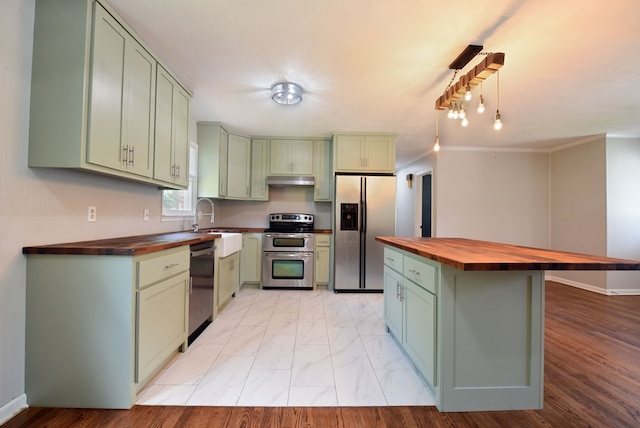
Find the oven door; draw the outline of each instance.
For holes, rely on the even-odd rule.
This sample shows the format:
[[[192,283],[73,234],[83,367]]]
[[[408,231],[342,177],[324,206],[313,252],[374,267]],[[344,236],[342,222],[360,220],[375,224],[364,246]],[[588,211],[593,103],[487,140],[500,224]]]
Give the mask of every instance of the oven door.
[[[262,288],[313,288],[313,262],[314,258],[312,252],[264,252],[263,257],[263,275]]]

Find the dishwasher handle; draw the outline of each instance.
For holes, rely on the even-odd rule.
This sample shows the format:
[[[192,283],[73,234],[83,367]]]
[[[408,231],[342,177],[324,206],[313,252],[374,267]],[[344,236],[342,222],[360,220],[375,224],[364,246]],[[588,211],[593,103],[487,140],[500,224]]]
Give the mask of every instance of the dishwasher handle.
[[[215,252],[216,246],[212,246],[204,249],[198,250],[192,250],[190,254],[192,258],[195,257],[199,257],[211,254],[212,258]]]

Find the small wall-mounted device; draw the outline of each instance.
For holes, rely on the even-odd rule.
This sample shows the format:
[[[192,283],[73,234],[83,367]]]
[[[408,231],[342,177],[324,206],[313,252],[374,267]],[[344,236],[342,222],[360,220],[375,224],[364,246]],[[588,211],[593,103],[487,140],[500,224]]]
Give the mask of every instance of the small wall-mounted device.
[[[413,174],[410,174],[406,175],[407,184],[408,188],[412,188]]]

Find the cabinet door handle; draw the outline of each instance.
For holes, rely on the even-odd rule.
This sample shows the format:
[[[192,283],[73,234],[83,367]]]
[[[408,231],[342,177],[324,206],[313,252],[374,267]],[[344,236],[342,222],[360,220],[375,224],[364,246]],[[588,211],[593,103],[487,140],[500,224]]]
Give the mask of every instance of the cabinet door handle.
[[[130,165],[134,165],[135,147],[133,146],[128,150],[129,152],[130,158],[128,161],[128,162]]]
[[[400,288],[401,286],[399,282],[397,282],[396,291],[396,298],[399,299],[400,299]]]
[[[166,264],[164,269],[170,269],[175,267],[179,265],[179,263],[177,262],[175,262],[173,263],[167,265]]]
[[[176,164],[176,178],[179,179],[180,177],[180,165],[178,164]]]
[[[413,274],[417,276],[420,276],[420,272],[412,269],[409,269],[408,271]]]
[[[122,162],[126,164],[127,162],[128,164],[128,146],[124,146],[122,150],[123,151],[122,156]]]

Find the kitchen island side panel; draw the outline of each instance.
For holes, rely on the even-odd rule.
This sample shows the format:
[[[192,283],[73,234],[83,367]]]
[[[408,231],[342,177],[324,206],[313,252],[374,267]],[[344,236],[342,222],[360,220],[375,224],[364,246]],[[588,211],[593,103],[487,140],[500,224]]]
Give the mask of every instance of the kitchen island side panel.
[[[439,368],[441,381],[439,393],[438,408],[442,411],[505,410],[538,409],[543,407],[544,353],[544,271],[484,271],[466,272],[444,265],[442,269],[441,305],[440,310],[441,342],[439,359],[442,363]]]

